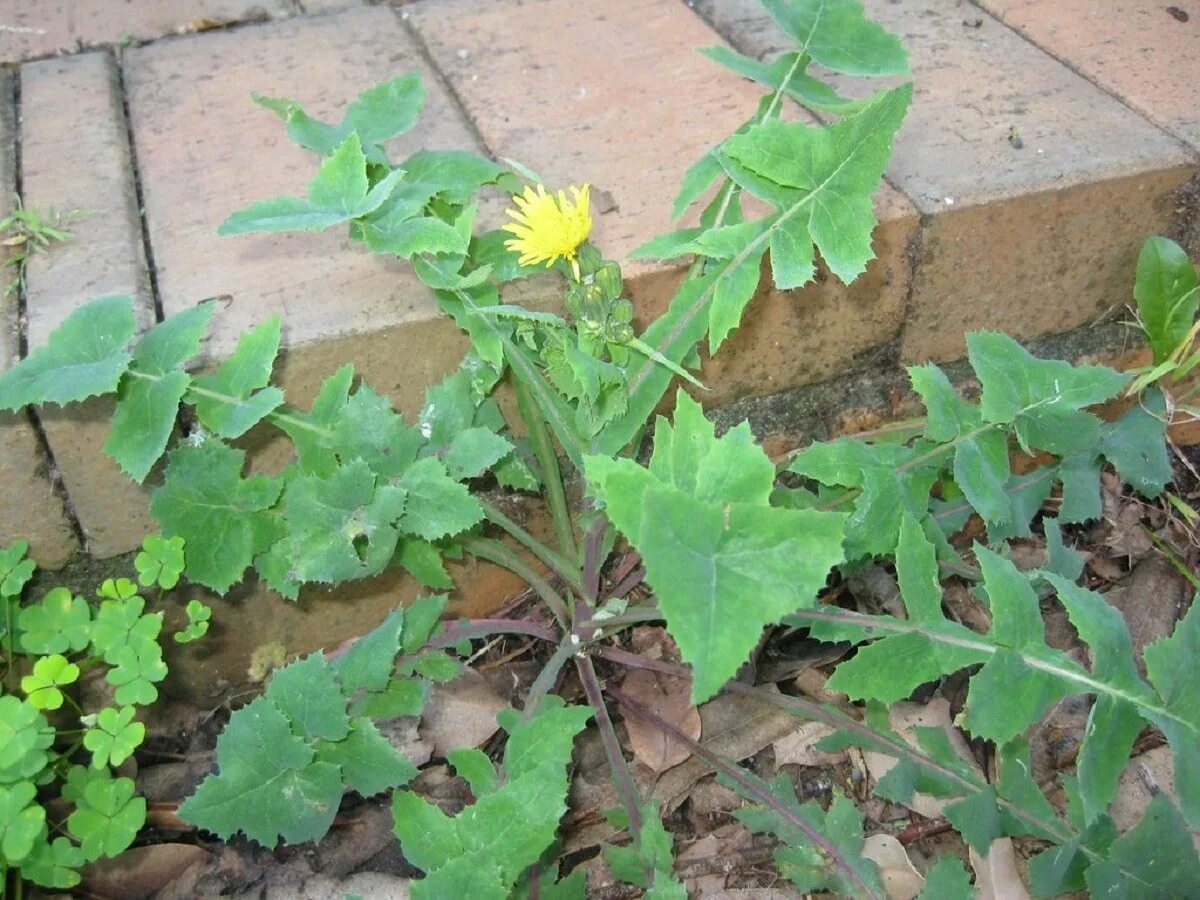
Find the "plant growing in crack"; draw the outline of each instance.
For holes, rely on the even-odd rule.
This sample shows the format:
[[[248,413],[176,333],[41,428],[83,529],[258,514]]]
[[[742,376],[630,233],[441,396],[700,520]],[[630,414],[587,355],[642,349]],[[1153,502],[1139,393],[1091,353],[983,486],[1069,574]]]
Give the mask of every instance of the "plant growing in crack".
[[[658,898],[683,896],[658,808],[642,793],[624,757],[611,712],[647,721],[710,765],[748,802],[738,815],[748,828],[779,838],[778,867],[799,889],[883,897],[880,873],[862,854],[863,823],[850,800],[801,803],[792,785],[718,756],[619,686],[610,672],[633,667],[687,680],[695,705],[732,691],[834,727],[833,743],[861,745],[901,760],[876,792],[901,803],[918,791],[956,798],[946,816],[980,855],[1001,835],[1030,835],[1042,844],[1030,867],[1036,892],[1200,890],[1188,827],[1200,826],[1200,713],[1190,661],[1200,640],[1200,612],[1145,652],[1147,678],[1137,674],[1126,626],[1101,597],[1077,585],[1083,567],[1061,527],[1100,516],[1100,473],[1105,464],[1150,498],[1170,479],[1164,397],[1146,382],[1138,404],[1112,423],[1088,411],[1125,391],[1131,379],[1110,369],[1035,358],[1007,336],[982,331],[967,338],[980,401],[965,401],[935,364],[908,370],[927,417],[885,439],[838,438],[771,461],[745,423],[719,436],[689,393],[676,392],[673,417],[652,419],[678,378],[696,388],[701,343],[714,355],[738,326],[768,262],[772,284],[786,291],[814,280],[816,252],[832,275],[851,282],[871,260],[872,203],[912,93],[908,84],[851,102],[814,75],[814,66],[850,75],[906,74],[901,44],[848,1],[827,17],[822,0],[763,0],[797,47],[768,64],[716,47],[707,55],[767,89],[754,116],[687,170],[674,217],[706,198],[697,224],[655,237],[634,255],[693,261],[664,314],[640,329],[618,265],[591,244],[587,186],[552,194],[531,171],[457,151],[420,151],[393,165],[384,142],[415,124],[424,94],[415,74],[366,91],[336,124],[317,121],[290,99],[255,98],[282,118],[293,141],[323,157],[305,196],[266,199],[228,218],[221,233],[347,228],[368,250],[407,260],[472,343],[460,368],[431,390],[414,426],[345,366],[327,379],[307,412],[290,408],[270,378],[281,335],[277,317],[243,334],[233,355],[209,375],[187,372],[214,309],[209,303],[164,320],[137,341],[129,300],[109,297],[79,309],[41,348],[0,378],[0,409],[117,395],[109,453],[139,482],[168,454],[151,506],[166,535],[187,541],[189,579],[223,593],[251,568],[281,594],[372,576],[396,564],[435,591],[454,587],[442,560],[467,553],[513,571],[541,602],[536,615],[441,623],[444,594],[399,610],[340,656],[311,655],[277,671],[264,695],[233,715],[217,746],[218,768],[179,811],[186,820],[226,838],[238,830],[266,845],[320,838],[348,788],[366,795],[394,789],[395,829],[407,858],[426,873],[416,896],[581,895],[582,873],[561,873],[552,847],[565,804],[572,740],[594,721],[622,804],[611,818],[627,837],[604,851],[613,873]],[[478,801],[452,818],[404,787],[416,770],[381,738],[372,718],[420,714],[430,683],[454,677],[473,640],[523,634],[552,648],[521,707],[501,717],[509,739],[500,761],[465,747],[448,757]],[[781,626],[854,647],[830,683],[863,704],[848,711],[742,683],[734,677],[769,630]],[[883,707],[960,670],[970,679],[962,728],[995,750],[997,777],[984,780],[931,728],[911,744],[890,729]],[[1064,818],[1029,776],[1024,733],[1054,699],[1078,693],[1096,698]],[[1133,830],[1118,836],[1107,811],[1121,767],[1142,728],[1158,728],[1175,752],[1180,807],[1160,796]],[[869,560],[895,561],[904,615],[868,615],[837,605],[837,580]],[[255,427],[274,427],[292,441],[296,458],[280,473],[245,476],[245,452],[229,444]],[[506,285],[550,268],[565,278],[564,316],[505,302]],[[1038,603],[1057,597],[1092,654],[1089,667],[1046,645]],[[541,541],[503,509],[484,477],[505,490],[540,491],[552,521],[553,541]],[[973,631],[943,613],[941,579],[970,583],[992,612],[991,629]],[[649,659],[620,646],[631,626],[664,622],[686,666]],[[491,186],[515,196],[510,225],[476,233],[477,196]],[[1006,543],[1038,527],[1047,536],[1048,563],[1034,573],[1017,570]],[[940,897],[972,894],[967,874],[951,859],[939,868]],[[493,394],[502,382],[513,389],[525,438],[511,434]],[[836,119],[821,127],[784,118],[792,100]],[[191,435],[166,452],[182,402],[195,414]],[[587,702],[571,707],[554,693],[572,668]],[[974,546],[952,541],[972,515],[984,526]],[[772,211],[748,219],[741,200],[748,192]],[[1032,470],[1013,474],[1012,451],[1031,455]],[[1057,518],[1039,511],[1057,491]]]

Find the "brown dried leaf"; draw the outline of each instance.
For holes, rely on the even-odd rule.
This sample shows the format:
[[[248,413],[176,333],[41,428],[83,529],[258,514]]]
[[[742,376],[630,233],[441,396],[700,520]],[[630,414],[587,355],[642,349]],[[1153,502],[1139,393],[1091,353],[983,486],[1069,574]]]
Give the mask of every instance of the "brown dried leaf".
[[[83,871],[83,884],[91,894],[103,897],[117,897],[139,900],[153,896],[192,865],[209,859],[209,853],[197,845],[178,843],[164,843],[128,849],[114,858],[104,858],[88,865]]]
[[[450,683],[436,686],[426,703],[420,731],[423,739],[433,745],[433,756],[442,757],[452,749],[479,746],[497,731],[496,714],[509,705],[492,688],[484,677],[472,669],[467,669]]]
[[[865,839],[861,853],[863,857],[872,861],[877,865],[885,890],[890,900],[913,900],[921,891],[924,885],[924,879],[913,865],[904,847],[894,836],[886,834],[873,834]]]
[[[846,754],[844,750],[833,753],[818,750],[814,744],[835,731],[832,727],[820,722],[811,721],[802,723],[794,732],[774,742],[773,747],[776,766],[791,764],[809,766],[835,765],[845,760]]]
[[[625,679],[622,686],[622,692],[642,704],[694,740],[699,740],[702,724],[699,711],[690,702],[690,682],[647,670],[634,669]],[[635,757],[654,772],[660,774],[687,760],[691,755],[684,746],[669,737],[655,725],[627,712],[622,708],[628,734],[629,745]]]
[[[1141,559],[1129,574],[1106,594],[1107,601],[1121,613],[1129,629],[1140,674],[1146,676],[1142,653],[1144,647],[1172,633],[1189,593],[1189,584],[1168,559],[1155,552]]]
[[[974,849],[969,848],[969,858],[975,874],[975,884],[978,900],[1030,900],[1030,896],[1021,878],[1014,846],[1010,838],[1002,838],[993,842],[986,857],[980,857]]]

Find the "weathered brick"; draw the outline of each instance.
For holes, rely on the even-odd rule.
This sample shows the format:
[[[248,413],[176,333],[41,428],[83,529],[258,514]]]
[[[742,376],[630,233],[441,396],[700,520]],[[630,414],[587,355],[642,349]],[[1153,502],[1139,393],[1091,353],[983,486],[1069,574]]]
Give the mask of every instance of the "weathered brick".
[[[620,0],[586,8],[567,0],[484,2],[480,0],[454,0],[408,7],[408,15],[450,81],[492,152],[525,162],[550,183],[589,182],[597,199],[593,242],[623,265],[642,322],[662,311],[683,274],[678,267],[627,260],[630,250],[670,226],[669,209],[686,167],[752,115],[762,90],[719,68],[694,51],[720,39],[682,4],[643,0]],[[833,279],[794,292],[763,291],[749,307],[743,327],[701,374],[713,391],[704,397],[710,403],[784,389],[851,368],[855,356],[897,336],[908,284],[903,245],[916,224],[915,210],[897,193],[884,191],[876,207],[886,224],[875,240],[878,257],[865,280],[848,290]]]
[[[900,35],[909,51],[915,89],[914,104],[898,136],[888,177],[928,218],[922,236],[924,252],[916,272],[900,353],[905,361],[957,358],[965,352],[964,331],[992,327],[1026,338],[1080,326],[1127,300],[1138,248],[1147,234],[1167,227],[1171,218],[1170,194],[1195,170],[1186,148],[984,12],[967,10],[954,0],[912,0],[903,4],[866,0],[867,14]],[[791,46],[788,39],[757,4],[746,0],[697,0],[697,8],[743,52],[767,58]],[[851,95],[864,94],[864,80],[830,79]]]
[[[28,541],[31,555],[43,568],[59,568],[76,552],[78,546],[62,505],[47,476],[47,464],[27,414],[23,411],[18,413],[0,412],[0,547],[19,539]],[[16,191],[15,174],[15,124],[12,75],[0,69],[0,219],[9,216]],[[6,370],[17,360],[19,347],[18,294],[12,292],[3,297],[0,309],[0,373]],[[7,270],[3,280],[6,285],[12,273]]]
[[[44,344],[53,330],[79,305],[102,296],[127,295],[133,298],[141,328],[153,323],[154,312],[144,257],[134,181],[115,62],[108,53],[97,52],[27,64],[21,68],[21,159],[25,203],[40,210],[79,211],[69,222],[72,239],[32,258],[27,277],[27,334],[31,348]],[[98,398],[62,409],[47,406],[38,415],[91,554],[104,558],[135,548],[152,527],[146,491],[131,481],[101,449],[110,429],[112,401]]]
[[[117,44],[132,40],[150,40],[181,30],[195,30],[218,25],[292,13],[293,7],[288,0],[130,0],[9,0],[0,9],[0,62],[10,62],[67,52],[99,44]]]
[[[1057,0],[1051,4],[1034,0],[980,0],[983,7],[1094,82],[1117,95],[1134,108],[1200,151],[1200,78],[1196,59],[1200,41],[1200,1],[1180,0],[1173,4],[1140,2],[1136,0]]]
[[[217,313],[205,353],[213,361],[229,355],[240,333],[275,312],[283,314],[286,354],[280,376],[291,402],[306,403],[321,379],[346,360],[410,415],[419,407],[425,386],[456,367],[466,344],[404,262],[369,254],[337,227],[326,233],[216,237],[217,226],[232,212],[254,201],[279,194],[303,195],[318,158],[290,143],[276,114],[251,102],[250,91],[296,99],[314,116],[336,119],[362,90],[413,69],[422,73],[428,96],[419,126],[390,144],[394,159],[423,147],[480,150],[466,122],[424,62],[407,31],[389,8],[363,8],[325,16],[288,20],[160,42],[129,52],[126,67],[130,113],[161,303],[168,316],[211,296],[229,296]]]

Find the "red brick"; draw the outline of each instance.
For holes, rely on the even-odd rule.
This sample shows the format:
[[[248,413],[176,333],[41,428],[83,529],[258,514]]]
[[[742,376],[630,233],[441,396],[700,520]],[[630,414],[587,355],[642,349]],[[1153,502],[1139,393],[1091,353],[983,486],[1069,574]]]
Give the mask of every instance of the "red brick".
[[[211,360],[229,355],[240,333],[275,312],[283,313],[287,354],[282,380],[291,400],[303,402],[338,364],[350,360],[379,390],[401,389],[395,401],[409,413],[417,410],[425,386],[457,365],[466,344],[404,262],[369,254],[337,227],[323,234],[254,235],[219,239],[215,230],[230,213],[254,201],[280,194],[302,195],[317,166],[317,157],[291,144],[276,114],[251,102],[251,91],[296,99],[314,116],[336,119],[361,91],[414,68],[422,74],[429,97],[419,126],[389,145],[395,159],[422,147],[480,149],[471,132],[393,11],[370,7],[330,15],[282,21],[161,42],[131,51],[125,62],[130,113],[143,186],[145,210],[164,313],[174,313],[210,296],[230,296],[218,313],[205,351]]]
[[[84,0],[8,0],[0,11],[0,62],[10,62],[68,52],[99,44],[118,44],[131,40],[150,40],[181,30],[191,30],[220,24],[291,13],[290,0]]]
[[[1200,1],[1177,0],[1173,3],[1149,3],[1138,0],[1059,0],[1049,3],[1038,0],[981,0],[981,5],[1039,45],[1176,136],[1200,151],[1200,66],[1196,60],[1200,49]],[[1170,7],[1184,14],[1185,20],[1171,14]]]
[[[55,493],[47,474],[48,465],[26,411],[16,413],[0,412],[0,548],[20,538],[29,542],[31,556],[44,568],[59,568],[77,551],[78,546],[59,497]],[[0,219],[9,216],[16,191],[15,176],[13,86],[11,74],[0,70]],[[9,368],[18,357],[17,295],[13,292],[4,298],[0,313],[0,372]],[[7,268],[3,277],[4,286],[13,273]]]
[[[128,295],[134,299],[140,325],[147,328],[154,316],[116,65],[108,53],[99,52],[26,64],[21,70],[21,159],[25,202],[37,210],[80,211],[69,223],[72,239],[33,257],[28,269],[27,328],[30,347],[44,344],[52,331],[80,304],[106,295]],[[103,451],[113,408],[110,400],[96,399],[62,409],[47,406],[38,415],[91,554],[104,558],[132,550],[152,527],[146,491],[131,481]]]

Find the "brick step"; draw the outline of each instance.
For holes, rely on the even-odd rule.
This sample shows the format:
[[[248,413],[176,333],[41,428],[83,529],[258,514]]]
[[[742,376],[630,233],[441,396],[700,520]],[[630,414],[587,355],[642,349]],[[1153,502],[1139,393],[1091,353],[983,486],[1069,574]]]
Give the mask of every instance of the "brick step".
[[[396,157],[421,146],[467,149],[520,160],[554,183],[588,181],[598,199],[594,241],[615,259],[669,226],[667,212],[685,167],[749,116],[761,90],[694,53],[695,48],[724,41],[753,56],[768,57],[786,46],[757,3],[746,0],[613,0],[584,8],[572,0],[424,0],[397,6],[360,6],[169,37],[139,46],[28,63],[20,68],[20,186],[29,207],[87,211],[71,225],[76,239],[44,256],[29,272],[28,338],[34,346],[76,305],[106,293],[132,293],[147,322],[214,296],[226,296],[205,351],[211,361],[227,356],[240,332],[275,311],[284,314],[286,350],[279,375],[291,402],[304,407],[323,378],[346,360],[409,416],[418,410],[425,387],[455,367],[466,343],[405,265],[367,254],[339,233],[216,238],[216,228],[231,211],[277,193],[302,194],[315,158],[289,143],[275,114],[250,102],[250,91],[295,98],[316,116],[335,117],[362,90],[406,70],[420,70],[429,96],[420,126],[391,145]],[[1200,24],[1200,10],[1185,24],[1168,15],[1101,16],[1107,0],[1068,0],[1077,18],[1098,28],[1073,56],[1073,33],[1039,4],[988,0],[982,9],[952,0],[867,1],[868,12],[904,37],[918,91],[877,205],[876,260],[851,288],[828,276],[798,291],[763,290],[721,357],[704,365],[712,403],[754,413],[754,399],[853,375],[895,374],[898,363],[957,359],[966,329],[998,327],[1026,340],[1075,329],[1119,312],[1128,301],[1137,252],[1148,233],[1170,233],[1198,255],[1200,103],[1175,47]],[[90,554],[108,556],[130,550],[146,531],[145,492],[128,484],[101,452],[109,409],[97,405],[38,417]],[[51,495],[33,434],[11,458],[27,460],[0,502],[27,513],[21,528],[66,538],[40,540],[39,558],[52,565],[73,541],[61,505],[24,499]],[[629,283],[642,319],[662,310],[683,273],[677,266],[628,262]],[[543,278],[529,283],[524,300],[553,306],[558,286]],[[1122,69],[1103,51],[1118,28]],[[1132,65],[1168,97],[1137,89]],[[21,431],[21,418],[0,423],[0,441]],[[172,31],[147,14],[146,37]],[[5,196],[18,168],[0,169]]]

